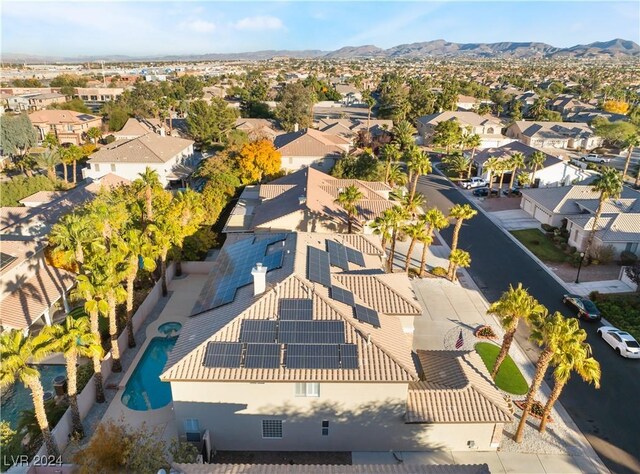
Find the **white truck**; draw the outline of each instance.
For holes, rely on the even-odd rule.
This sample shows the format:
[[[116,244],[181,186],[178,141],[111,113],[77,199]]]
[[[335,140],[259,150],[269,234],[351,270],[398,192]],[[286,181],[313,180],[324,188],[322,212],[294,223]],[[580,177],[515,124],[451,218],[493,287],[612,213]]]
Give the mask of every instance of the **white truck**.
[[[591,153],[590,154],[584,155],[580,157],[580,161],[587,162],[591,162],[603,164],[608,163],[612,160],[611,159],[597,154]]]
[[[484,179],[479,177],[472,177],[472,178],[460,182],[460,186],[465,189],[470,189],[488,186],[489,183]]]

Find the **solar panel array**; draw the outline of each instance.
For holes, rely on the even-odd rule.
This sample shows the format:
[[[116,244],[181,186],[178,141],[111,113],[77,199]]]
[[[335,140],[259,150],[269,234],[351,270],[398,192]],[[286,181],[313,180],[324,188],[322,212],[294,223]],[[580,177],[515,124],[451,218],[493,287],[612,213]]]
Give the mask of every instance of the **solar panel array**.
[[[288,344],[286,354],[286,367],[293,369],[338,369],[357,368],[357,347],[352,344],[319,344],[315,345],[293,344]],[[343,360],[341,354],[343,351],[345,355]],[[353,365],[355,361],[355,368]]]
[[[281,299],[279,302],[279,316],[280,320],[312,320],[313,314],[313,300],[309,299]]]
[[[205,353],[204,364],[205,367],[212,367],[229,368],[240,367],[243,344],[234,342],[209,342]]]
[[[332,285],[330,294],[331,298],[335,300],[346,304],[353,307],[355,304],[354,296],[352,292]]]
[[[355,304],[355,317],[359,320],[363,322],[369,323],[375,327],[380,327],[380,323],[378,313],[374,310],[358,304]]]
[[[244,368],[280,368],[280,356],[281,348],[280,344],[270,343],[272,344],[247,344],[247,347],[244,360]]]
[[[331,287],[330,279],[331,277],[330,273],[329,254],[326,252],[311,246],[308,246],[308,261],[307,263],[308,279],[318,283],[326,287]]]
[[[282,267],[284,255],[283,249],[267,253],[269,245],[286,240],[286,234],[275,234],[268,238],[260,240],[248,239],[241,241],[223,250],[218,259],[217,273],[223,276],[217,281],[216,289],[211,301],[211,309],[233,302],[237,289],[252,283],[253,279],[251,272],[256,263],[262,263],[269,271]]]
[[[17,259],[13,256],[5,253],[4,252],[0,252],[0,269],[3,269]]]
[[[365,264],[365,263],[363,255],[361,252],[349,247],[345,247],[348,261],[356,264],[364,268]]]
[[[346,271],[349,270],[346,247],[343,245],[331,240],[327,240],[326,243],[329,254],[330,264],[338,267]]]
[[[278,341],[287,344],[329,344],[333,343],[337,344],[346,342],[344,332],[345,330],[343,321],[320,321],[281,321],[279,325],[278,337]]]
[[[240,342],[253,343],[275,343],[277,338],[277,328],[278,322],[274,320],[253,320],[247,319],[242,321],[240,333]]]

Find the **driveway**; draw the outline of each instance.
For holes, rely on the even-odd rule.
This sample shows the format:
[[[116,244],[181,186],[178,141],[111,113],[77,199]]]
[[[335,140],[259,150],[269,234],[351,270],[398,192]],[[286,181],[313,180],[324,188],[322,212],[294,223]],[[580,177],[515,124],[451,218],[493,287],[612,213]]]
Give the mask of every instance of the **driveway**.
[[[507,210],[492,212],[491,215],[498,220],[501,226],[507,230],[520,230],[525,229],[540,228],[540,222],[535,219],[529,214],[520,208],[512,210]]]

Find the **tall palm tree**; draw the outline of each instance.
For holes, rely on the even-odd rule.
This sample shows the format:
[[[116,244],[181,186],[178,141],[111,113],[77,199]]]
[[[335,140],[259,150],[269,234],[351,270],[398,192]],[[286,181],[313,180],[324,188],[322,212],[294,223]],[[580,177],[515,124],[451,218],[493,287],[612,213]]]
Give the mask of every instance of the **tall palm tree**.
[[[402,185],[406,184],[408,179],[407,174],[403,171],[401,167],[398,163],[393,163],[389,169],[389,173],[386,181],[389,186],[393,188],[397,185]]]
[[[402,205],[407,213],[414,219],[416,215],[421,208],[424,203],[424,196],[419,193],[412,196],[407,194],[402,200]]]
[[[31,362],[40,360],[51,353],[51,342],[47,333],[41,333],[36,336],[26,336],[18,329],[0,334],[0,383],[0,387],[4,389],[16,382],[22,383],[31,393],[37,422],[46,445],[48,455],[58,457],[59,453],[57,445],[50,431],[44,404],[44,390],[40,378],[40,374],[37,369],[30,365]]]
[[[526,289],[522,287],[522,283],[518,283],[516,288],[510,285],[509,289],[501,295],[500,299],[493,303],[489,308],[487,313],[497,316],[501,325],[505,332],[500,350],[491,373],[492,378],[495,379],[500,368],[503,362],[506,358],[513,340],[520,320],[528,321],[532,315],[541,312],[543,308],[536,299],[531,296]]]
[[[408,167],[411,171],[413,175],[413,183],[412,181],[410,196],[412,197],[415,195],[418,182],[420,176],[428,174],[432,172],[432,164],[430,159],[427,153],[419,151],[412,155],[411,159],[408,164]]]
[[[536,396],[548,368],[556,355],[560,353],[560,346],[583,343],[586,338],[586,332],[580,326],[576,318],[564,318],[558,311],[549,316],[546,311],[532,319],[530,340],[543,347],[536,364],[536,368],[532,383],[528,392],[522,414],[515,436],[515,441],[519,443],[522,439],[527,418],[533,405]]]
[[[352,226],[354,217],[358,215],[357,203],[365,196],[356,185],[350,185],[340,192],[334,202],[340,206],[347,212],[348,233],[352,234]]]
[[[408,224],[404,227],[404,231],[406,235],[410,238],[410,243],[406,258],[405,267],[405,272],[409,273],[410,264],[412,255],[417,241],[422,241],[426,240],[427,236],[425,226],[423,222],[419,221]]]
[[[96,357],[101,358],[103,354],[103,349],[97,336],[91,332],[89,318],[85,317],[75,318],[67,316],[64,323],[55,325],[45,328],[53,342],[52,347],[56,352],[60,352],[64,355],[68,380],[68,394],[72,417],[73,433],[80,438],[84,437],[84,433],[77,400],[77,363],[79,357],[91,358]]]
[[[159,176],[157,172],[149,167],[147,167],[143,173],[139,173],[139,180],[144,191],[144,201],[145,205],[144,222],[148,224],[153,221],[154,216],[153,213],[153,204],[152,200],[153,194],[153,189],[160,186]]]
[[[588,383],[593,383],[597,390],[600,386],[600,380],[601,372],[600,365],[591,355],[591,348],[589,344],[585,343],[563,345],[558,356],[551,362],[554,366],[553,377],[554,375],[554,385],[549,398],[545,406],[539,427],[540,433],[545,431],[547,422],[554,405],[573,372],[578,373],[582,380]]]
[[[124,255],[113,245],[99,266],[99,271],[104,272],[106,279],[107,286],[105,295],[108,307],[109,332],[111,344],[112,366],[112,372],[122,372],[122,367],[118,343],[117,308],[118,304],[125,302],[127,298],[127,293],[121,283],[125,277],[126,264],[123,260]]]
[[[473,218],[478,212],[469,205],[467,204],[462,205],[460,204],[456,204],[450,209],[449,218],[454,218],[456,221],[453,232],[451,252],[456,251],[458,244],[459,234],[464,221],[465,220]],[[450,279],[452,278],[453,264],[450,262],[448,274]]]
[[[398,232],[402,227],[408,217],[407,213],[403,207],[397,205],[385,211],[389,219],[391,231],[391,245],[390,254],[388,258],[387,265],[388,271],[392,273],[394,258],[395,260],[395,251]]]
[[[449,171],[457,173],[459,179],[462,179],[464,174],[467,173],[471,166],[468,158],[464,157],[462,153],[458,152],[455,152],[451,154],[446,156],[442,161],[447,167]]]
[[[61,162],[59,150],[47,149],[39,155],[36,159],[37,165],[43,168],[47,171],[47,175],[50,180],[54,181],[58,178],[56,176],[55,167]]]
[[[627,155],[622,176],[623,182],[626,178],[631,159],[632,154],[634,147],[640,146],[640,135],[636,133],[628,137],[625,141],[624,145],[627,149]]]
[[[425,273],[427,251],[433,240],[433,234],[435,230],[442,230],[450,225],[448,218],[436,207],[430,209],[423,215],[419,218],[425,227],[425,239],[420,241],[424,244],[423,245],[419,275],[421,276]]]
[[[400,151],[404,151],[410,145],[415,143],[413,136],[416,132],[415,127],[411,123],[406,120],[402,120],[393,127],[392,132],[394,137],[393,141],[399,145]]]
[[[497,173],[500,166],[500,160],[495,157],[489,157],[486,161],[483,166],[483,170],[488,172],[487,180],[489,184],[489,192],[488,197],[491,197],[491,192],[493,188],[493,178],[494,173]]]
[[[467,268],[471,265],[471,258],[469,253],[461,249],[457,249],[452,251],[449,257],[450,266],[448,274],[449,278],[452,282],[456,282],[457,278],[456,274],[458,267]]]
[[[382,248],[386,251],[386,247],[388,242],[391,237],[392,223],[391,219],[390,214],[385,212],[380,215],[376,217],[370,225],[375,235],[379,235],[381,238],[381,242]]]
[[[471,149],[471,155],[469,161],[467,177],[471,178],[473,162],[474,157],[476,150],[481,144],[481,137],[477,134],[473,133],[469,133],[465,135],[465,147]]]
[[[497,165],[496,171],[500,173],[499,185],[498,190],[498,196],[501,197],[503,183],[505,174],[508,170],[512,168],[510,159],[505,160],[500,160]]]
[[[82,271],[85,257],[85,250],[93,238],[89,222],[86,216],[76,213],[72,213],[64,216],[60,219],[58,223],[54,224],[49,235],[49,243],[55,247],[54,251],[61,253],[65,262],[72,266],[77,266],[79,272]]]
[[[532,169],[531,181],[532,185],[535,185],[535,176],[538,169],[543,166],[546,159],[545,154],[540,151],[534,151],[529,158],[529,162],[528,164]]]
[[[511,178],[509,186],[509,195],[511,195],[518,169],[525,166],[525,156],[519,152],[515,152],[511,157],[510,161],[511,169]]]
[[[592,191],[600,193],[598,206],[584,252],[588,256],[596,233],[598,229],[598,222],[601,215],[604,203],[609,199],[614,199],[619,197],[623,188],[623,184],[621,174],[614,168],[605,168],[594,180],[592,184]]]
[[[398,162],[401,156],[401,152],[396,144],[385,144],[382,148],[382,158],[386,161],[385,176],[385,182],[389,183],[389,176],[392,164],[394,164]]]

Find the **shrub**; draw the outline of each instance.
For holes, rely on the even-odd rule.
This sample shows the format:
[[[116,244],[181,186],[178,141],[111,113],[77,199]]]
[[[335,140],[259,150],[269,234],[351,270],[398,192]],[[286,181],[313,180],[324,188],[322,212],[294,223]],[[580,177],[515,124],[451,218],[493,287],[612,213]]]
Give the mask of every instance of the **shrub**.
[[[113,135],[107,135],[103,140],[103,142],[106,144],[110,144],[117,140],[116,139]]]
[[[548,224],[544,223],[540,225],[542,226],[541,227],[545,232],[549,233],[553,233],[557,228]]]
[[[91,378],[94,372],[93,363],[86,363],[79,366],[77,370],[77,390],[79,394],[85,387]]]
[[[478,337],[490,338],[494,338],[497,336],[496,335],[493,329],[489,326],[481,326],[476,330],[475,335]]]
[[[47,177],[42,175],[37,175],[30,177],[19,176],[13,178],[9,181],[5,182],[0,185],[0,199],[2,207],[16,207],[21,206],[20,200],[37,192],[42,191],[55,191],[58,185]]]
[[[632,252],[628,251],[622,251],[620,255],[620,263],[623,265],[631,265],[638,261],[638,257]]]
[[[435,276],[442,277],[446,277],[448,273],[446,269],[442,267],[435,267],[431,270],[431,274],[432,274]]]
[[[612,262],[615,256],[615,248],[611,245],[602,245],[594,247],[590,250],[590,256],[592,260],[592,264],[595,261],[605,264]]]

